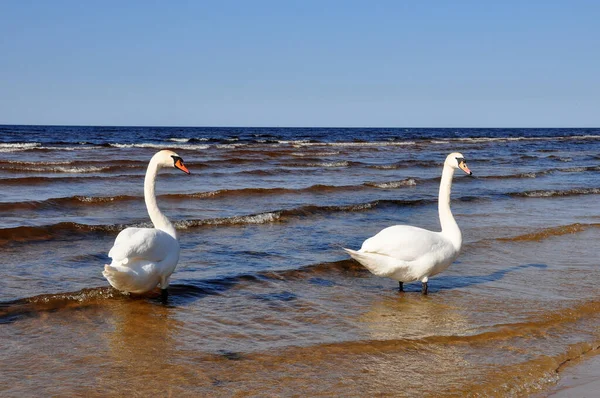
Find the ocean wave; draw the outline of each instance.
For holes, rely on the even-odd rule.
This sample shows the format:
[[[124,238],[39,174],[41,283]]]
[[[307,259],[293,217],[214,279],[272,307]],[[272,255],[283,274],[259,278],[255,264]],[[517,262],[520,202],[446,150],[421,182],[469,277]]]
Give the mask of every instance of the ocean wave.
[[[71,239],[85,238],[87,233],[105,233],[109,232],[113,233],[127,227],[121,224],[107,225],[90,225],[71,222],[60,222],[62,223],[42,226],[22,226],[10,228],[4,228],[0,229],[0,245],[5,245],[7,244],[40,241],[44,241],[68,238]]]
[[[369,210],[382,206],[416,206],[425,204],[436,203],[435,199],[417,199],[415,200],[376,200],[371,202],[334,206],[305,205],[295,208],[264,212],[253,214],[218,218],[204,219],[180,220],[173,222],[176,227],[181,230],[210,226],[230,226],[256,224],[262,224],[287,221],[297,218],[313,217],[342,212],[357,212]],[[152,227],[151,223],[145,222],[130,224],[112,224],[92,225],[73,222],[62,222],[57,224],[38,226],[23,226],[0,229],[0,244],[69,238],[85,238],[86,233],[103,234],[114,234],[128,227]]]
[[[279,140],[278,144],[289,145],[295,147],[317,147],[321,146],[330,147],[365,147],[408,146],[430,144],[434,145],[460,143],[468,144],[470,143],[475,144],[505,142],[536,141],[555,141],[600,140],[600,135],[572,135],[568,136],[544,136],[492,137],[463,137],[441,138],[426,138],[418,140],[411,139],[405,140],[381,141],[366,141],[362,142],[350,141],[343,141],[333,142],[306,140]]]
[[[328,161],[321,161],[321,159],[315,158],[305,158],[300,162],[283,162],[279,164],[283,167],[294,168],[317,168],[330,169],[362,166],[366,165],[364,163],[357,161],[338,160]]]
[[[57,173],[68,174],[110,173],[118,171],[138,169],[143,171],[147,166],[147,162],[133,161],[115,161],[111,162],[94,162],[76,161],[54,162],[38,162],[0,161],[0,170],[19,174],[26,173],[46,173],[53,174]]]
[[[106,171],[112,169],[110,166],[101,167],[95,166],[80,167],[74,166],[55,166],[51,167],[46,167],[42,168],[36,167],[24,167],[13,170],[23,172],[38,172],[61,173],[93,173]]]
[[[589,172],[590,171],[600,171],[600,166],[582,166],[580,167],[574,167],[557,169],[557,171],[569,173]]]
[[[482,179],[490,179],[494,180],[499,179],[501,180],[506,179],[520,179],[524,178],[527,179],[531,178],[535,178],[550,174],[556,171],[556,168],[551,170],[545,170],[533,172],[527,172],[514,174],[502,175],[478,176],[475,178]]]
[[[324,151],[320,152],[316,151],[318,152],[293,152],[289,153],[290,155],[298,157],[322,157],[339,155],[341,153],[338,151]]]
[[[110,147],[126,149],[133,148],[141,148],[164,149],[171,149],[194,150],[202,150],[207,149],[211,146],[204,144],[188,144],[184,143],[178,144],[174,144],[140,143],[110,143]]]
[[[456,142],[467,143],[513,142],[526,141],[561,141],[584,140],[600,140],[600,135],[574,135],[570,136],[529,136],[507,137],[464,137],[442,138],[429,140],[432,144],[447,144]]]
[[[36,148],[41,146],[41,143],[0,143],[0,153],[15,152],[24,151]]]
[[[539,190],[520,192],[514,192],[509,194],[510,196],[521,197],[537,198],[550,197],[557,197],[574,196],[583,195],[600,194],[600,188],[574,188],[576,189],[560,190]]]
[[[249,140],[241,141],[240,137],[214,138],[205,138],[169,137],[160,142],[118,143],[112,142],[102,143],[80,142],[76,145],[72,142],[50,142],[46,143],[34,142],[0,143],[0,152],[12,152],[32,150],[66,150],[71,151],[80,150],[97,149],[105,147],[120,148],[152,148],[157,149],[174,148],[194,150],[203,150],[213,146],[219,149],[235,149],[248,146],[254,146],[275,148],[279,147],[300,148],[320,147],[329,148],[345,148],[410,146],[419,145],[478,144],[529,141],[591,141],[600,140],[600,135],[583,134],[582,135],[544,136],[481,137],[424,138],[379,140],[367,141],[319,141],[312,139],[289,140],[266,138],[262,135]],[[570,161],[570,158],[558,158],[562,161]],[[301,152],[295,152],[296,157]]]
[[[591,228],[600,228],[600,223],[591,223],[589,224],[575,223],[573,224],[556,226],[554,227],[542,228],[530,233],[525,234],[512,237],[502,238],[496,239],[499,241],[511,242],[534,241],[541,241],[553,237],[578,233],[585,231]]]
[[[246,143],[228,143],[226,144],[217,144],[215,147],[218,149],[235,149],[247,146],[249,145]]]
[[[194,137],[193,138],[177,137],[171,137],[166,140],[169,141],[179,143],[184,143],[205,142],[213,140],[208,138],[202,137],[198,138]]]
[[[174,224],[177,229],[187,229],[208,226],[235,225],[241,225],[262,224],[275,222],[281,219],[282,212],[266,212],[257,214],[208,219],[198,220],[188,220],[175,222]]]
[[[163,199],[170,200],[210,199],[239,198],[257,196],[266,197],[266,198],[278,195],[300,195],[306,193],[314,194],[355,191],[370,186],[367,184],[355,186],[351,185],[338,186],[318,184],[301,188],[284,188],[280,187],[266,188],[255,188],[225,189],[201,192],[180,194],[164,194],[158,196],[159,200]],[[71,208],[79,206],[85,206],[102,205],[132,201],[143,201],[143,197],[139,196],[122,195],[112,196],[87,196],[75,195],[77,196],[53,198],[39,201],[7,202],[0,202],[0,211],[10,211],[20,209],[26,209]],[[390,188],[397,183],[402,187],[402,182],[390,182]],[[412,183],[410,179],[403,184],[409,185]],[[373,183],[373,187],[377,187],[377,183]],[[40,182],[46,182],[43,178]],[[35,176],[33,180],[38,181]]]
[[[38,201],[8,202],[0,202],[0,211],[6,211],[8,212],[19,209],[38,209],[61,208],[72,208],[76,206],[84,206],[138,200],[143,201],[142,197],[129,196],[125,195],[120,195],[118,196],[102,197],[78,196],[54,198]]]
[[[398,163],[379,165],[370,165],[368,166],[369,168],[385,170],[392,170],[399,169],[403,167],[406,167],[403,162],[396,162]]]
[[[16,167],[25,166],[33,166],[38,167],[53,166],[72,165],[77,162],[71,161],[37,161],[35,162],[19,160],[0,160],[0,167],[5,166],[12,166]],[[90,162],[85,162],[88,163]]]
[[[408,178],[406,179],[397,181],[381,182],[368,182],[363,185],[379,188],[386,189],[391,189],[410,186],[417,186],[417,181],[413,178]]]
[[[327,168],[334,167],[346,167],[350,165],[350,162],[346,161],[334,161],[332,162],[310,163],[306,166],[311,167],[323,167]]]
[[[336,142],[316,142],[305,140],[307,141],[289,142],[282,142],[293,146],[294,147],[318,147],[322,146],[329,147],[347,147],[351,148],[360,147],[385,147],[408,146],[416,145],[418,143],[414,141],[379,141],[357,142],[342,142],[344,141]]]
[[[350,259],[340,261],[307,265],[297,269],[261,271],[254,273],[247,273],[207,279],[177,281],[169,286],[171,300],[184,299],[190,297],[201,297],[212,294],[219,294],[234,285],[260,283],[271,280],[297,279],[313,275],[335,272],[354,272],[366,274],[366,269]],[[155,298],[160,296],[158,288],[142,295],[124,294],[110,287],[99,287],[87,288],[77,291],[38,295],[4,302],[0,302],[0,323],[13,322],[24,317],[45,311],[51,311],[67,307],[85,306],[91,304],[98,304],[110,300],[125,300]]]
[[[355,186],[340,186],[316,184],[305,188],[284,188],[280,187],[266,188],[253,188],[227,189],[187,194],[170,194],[162,195],[162,197],[174,199],[197,198],[234,197],[251,196],[262,196],[269,197],[274,195],[310,193],[326,193],[330,192],[354,190],[361,187]]]
[[[104,147],[105,146],[95,145],[81,145],[79,146],[42,146],[33,148],[31,148],[35,150],[52,151],[73,151],[88,150],[92,150],[103,149]]]
[[[530,178],[535,178],[559,172],[566,173],[580,173],[594,171],[600,171],[600,166],[580,166],[582,167],[558,168],[552,168],[543,170],[528,172],[514,174],[502,175],[478,176],[475,178],[486,179],[507,179]]]
[[[336,206],[327,206],[307,205],[296,208],[265,212],[261,213],[228,217],[196,220],[191,220],[179,221],[175,223],[176,227],[180,229],[187,229],[208,226],[214,226],[227,225],[229,226],[255,224],[262,224],[287,221],[293,218],[306,217],[341,212],[354,212],[368,210],[373,208],[385,201],[373,201],[375,202]]]
[[[126,174],[122,175],[113,175],[107,176],[97,175],[75,176],[59,176],[55,177],[35,176],[24,177],[0,178],[0,185],[35,185],[57,183],[85,181],[103,180],[108,179],[112,180],[125,179],[131,179],[135,174]]]

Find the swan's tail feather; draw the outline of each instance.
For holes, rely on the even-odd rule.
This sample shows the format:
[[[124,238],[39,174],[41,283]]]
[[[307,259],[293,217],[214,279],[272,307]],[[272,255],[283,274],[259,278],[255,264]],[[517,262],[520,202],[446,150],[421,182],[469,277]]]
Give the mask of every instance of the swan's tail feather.
[[[391,277],[401,267],[406,266],[405,262],[388,256],[376,253],[354,251],[350,249],[344,248],[345,251],[353,258],[375,275],[383,277]]]
[[[106,264],[102,273],[103,275],[108,281],[113,288],[129,294],[130,290],[134,276],[134,271],[129,268],[114,264],[110,265]]]
[[[160,280],[160,276],[156,270],[156,264],[145,260],[135,260],[129,259],[125,266],[123,261],[113,261],[110,265],[106,264],[102,273],[103,275],[114,288],[120,291],[128,293],[144,293],[155,288]]]

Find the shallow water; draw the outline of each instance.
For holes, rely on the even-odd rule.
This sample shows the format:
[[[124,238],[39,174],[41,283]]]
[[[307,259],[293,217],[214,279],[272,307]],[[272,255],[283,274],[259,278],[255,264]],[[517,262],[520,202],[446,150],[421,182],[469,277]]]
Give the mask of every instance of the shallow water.
[[[3,343],[0,389],[2,396],[71,395],[160,395],[262,396],[267,395],[524,396],[547,389],[557,380],[561,365],[600,345],[600,294],[596,246],[600,233],[600,218],[596,205],[600,187],[600,129],[300,129],[73,127],[0,126],[0,247],[3,257],[0,285],[0,336]],[[449,152],[462,151],[476,177],[455,174],[451,207],[464,236],[461,257],[445,272],[430,279],[430,296],[420,295],[420,284],[405,284],[406,293],[399,293],[395,281],[376,277],[346,257],[341,247],[359,248],[363,240],[389,225],[405,223],[438,230],[437,193],[442,161]],[[117,231],[129,225],[150,225],[143,202],[143,177],[147,163],[155,150],[169,146],[185,159],[191,175],[168,169],[158,178],[159,205],[180,230],[181,260],[172,278],[169,305],[162,305],[156,294],[130,298],[112,290],[100,274]]]

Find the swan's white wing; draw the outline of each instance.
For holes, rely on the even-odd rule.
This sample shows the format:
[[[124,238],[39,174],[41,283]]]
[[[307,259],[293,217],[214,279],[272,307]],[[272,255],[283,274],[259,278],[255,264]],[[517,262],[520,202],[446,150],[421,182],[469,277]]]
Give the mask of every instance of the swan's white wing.
[[[445,244],[444,238],[439,233],[412,226],[402,225],[387,227],[374,236],[364,241],[360,251],[364,253],[375,253],[403,261],[413,261],[426,254],[439,249],[440,246]]]
[[[108,255],[115,261],[121,261],[127,259],[144,259],[153,262],[159,262],[166,258],[169,254],[178,250],[178,243],[172,236],[163,231],[152,228],[127,228],[118,235],[113,246]]]

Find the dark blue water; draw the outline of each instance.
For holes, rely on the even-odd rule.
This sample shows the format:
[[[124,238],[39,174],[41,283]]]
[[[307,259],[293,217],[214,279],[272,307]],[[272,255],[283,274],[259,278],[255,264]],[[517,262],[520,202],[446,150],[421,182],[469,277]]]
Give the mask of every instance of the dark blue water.
[[[4,143],[16,143],[21,142],[40,143],[44,145],[56,144],[83,145],[87,144],[104,145],[116,143],[164,143],[173,138],[201,141],[222,142],[240,141],[246,143],[276,143],[280,141],[302,141],[331,143],[348,141],[361,142],[386,141],[423,141],[441,139],[510,138],[560,138],[590,135],[600,135],[600,128],[433,128],[294,128],[262,127],[258,128],[240,127],[161,127],[77,126],[40,126],[0,125],[0,134]]]

